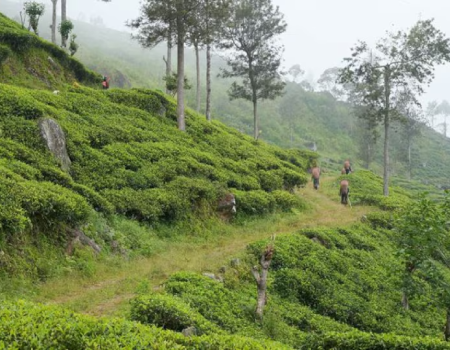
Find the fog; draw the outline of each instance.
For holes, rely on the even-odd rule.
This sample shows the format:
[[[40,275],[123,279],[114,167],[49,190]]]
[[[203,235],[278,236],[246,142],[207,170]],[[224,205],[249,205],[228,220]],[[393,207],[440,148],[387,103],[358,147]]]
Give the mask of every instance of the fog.
[[[284,66],[288,68],[297,62],[306,72],[308,77],[318,79],[325,69],[335,66],[342,66],[342,59],[349,55],[351,47],[359,40],[363,40],[372,43],[383,36],[387,30],[397,30],[410,28],[418,19],[435,18],[435,25],[450,37],[450,23],[447,19],[450,8],[450,0],[379,0],[375,1],[359,0],[316,0],[312,1],[288,0],[273,0],[284,14],[288,25],[287,32],[281,36],[281,40],[285,47]],[[107,27],[123,30],[128,30],[124,24],[128,20],[137,17],[139,13],[140,0],[112,0],[111,4],[93,0],[68,0],[68,15],[74,19],[84,18],[87,22],[92,17],[100,16]],[[436,78],[423,97],[422,101],[450,99],[450,65],[436,69]]]

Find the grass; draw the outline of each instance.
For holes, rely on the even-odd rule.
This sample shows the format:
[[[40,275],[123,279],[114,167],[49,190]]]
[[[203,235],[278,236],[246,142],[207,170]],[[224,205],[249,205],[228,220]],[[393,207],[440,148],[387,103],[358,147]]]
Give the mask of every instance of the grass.
[[[96,266],[95,274],[90,277],[80,274],[49,281],[41,285],[32,299],[36,301],[62,305],[76,311],[98,316],[126,315],[128,311],[128,301],[140,288],[158,289],[168,276],[177,271],[215,272],[232,258],[241,256],[249,243],[270,237],[274,232],[277,236],[293,234],[301,228],[343,226],[356,222],[366,213],[375,209],[362,206],[350,208],[341,206],[337,193],[336,176],[323,178],[320,190],[315,191],[310,184],[298,190],[297,194],[302,197],[311,205],[307,212],[283,214],[276,214],[231,225],[219,224],[210,235],[197,237],[193,236],[158,241],[159,253],[149,257],[133,259],[127,262],[99,262]]]

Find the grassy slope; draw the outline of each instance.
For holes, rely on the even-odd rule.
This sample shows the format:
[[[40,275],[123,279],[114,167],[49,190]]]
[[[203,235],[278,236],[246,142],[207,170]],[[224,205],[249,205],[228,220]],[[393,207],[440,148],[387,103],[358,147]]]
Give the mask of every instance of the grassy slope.
[[[3,102],[1,112],[2,120],[1,167],[3,203],[2,210],[2,249],[8,253],[8,245],[20,243],[20,255],[28,256],[27,243],[35,248],[41,245],[23,233],[30,232],[48,245],[57,243],[67,226],[91,224],[90,233],[112,237],[111,229],[97,230],[100,224],[110,224],[92,211],[92,205],[106,214],[116,211],[151,222],[178,219],[191,219],[184,199],[197,208],[207,209],[214,202],[217,188],[236,187],[240,206],[249,213],[268,213],[281,204],[288,208],[296,202],[289,196],[265,192],[305,183],[304,171],[312,155],[286,151],[251,141],[219,123],[209,124],[189,112],[189,133],[182,136],[175,129],[172,101],[155,92],[139,90],[128,92],[113,91],[105,93],[85,88],[64,88],[61,95],[1,85]],[[148,281],[141,276],[149,274],[153,288],[180,267],[193,271],[214,270],[226,263],[230,256],[242,256],[244,263],[239,269],[227,268],[224,286],[193,274],[176,274],[166,283],[164,292],[190,305],[188,317],[200,318],[205,329],[263,339],[272,338],[292,346],[367,349],[417,346],[424,349],[444,349],[449,347],[438,341],[443,311],[434,302],[430,285],[423,280],[424,295],[411,299],[412,311],[404,312],[400,309],[397,272],[401,269],[394,255],[395,249],[390,232],[359,225],[337,229],[321,229],[316,226],[348,225],[369,210],[363,207],[343,208],[336,202],[337,178],[322,182],[321,193],[309,188],[300,191],[300,196],[311,202],[312,211],[298,216],[286,215],[280,222],[276,216],[269,216],[266,221],[245,223],[242,227],[221,226],[227,234],[198,238],[192,226],[192,237],[180,239],[178,243],[159,240],[161,255],[113,268],[109,265],[99,277],[53,280],[43,287],[36,299],[51,301],[94,314],[111,314],[117,309],[126,312],[125,302],[138,290],[146,295],[149,291]],[[67,348],[66,339],[75,347],[93,347],[94,342],[110,342],[110,348],[121,348],[132,341],[145,348],[159,340],[171,349],[177,344],[188,348],[229,346],[255,348],[281,348],[281,345],[214,335],[187,340],[171,333],[165,333],[118,320],[99,321],[52,309],[19,304],[1,308],[0,316],[6,320],[0,341],[10,342],[27,335],[27,326],[40,317],[39,343],[44,348],[54,341]],[[243,251],[246,245],[279,231],[270,290],[271,295],[265,322],[261,325],[253,322],[254,289],[247,267],[257,260],[260,250],[267,242],[252,244],[247,255]],[[69,138],[69,152],[74,161],[72,177],[60,171],[37,137],[36,120],[44,116],[54,117],[64,126]],[[353,204],[370,203],[389,210],[409,200],[409,194],[395,188],[389,201],[377,195],[381,188],[381,180],[363,171],[350,176]],[[157,163],[168,158],[167,149],[183,166],[171,168],[172,163],[142,172],[149,157]],[[177,198],[183,205],[163,207],[164,195],[176,195],[172,187],[188,189]],[[50,331],[56,323],[71,331],[63,338]],[[383,334],[388,332],[410,336],[429,335],[434,338],[417,340]],[[46,278],[43,262],[32,260],[30,264],[38,267],[37,275]],[[73,257],[71,263],[84,265],[90,260],[82,255]],[[1,263],[14,271],[13,261],[3,254]],[[159,196],[140,197],[151,186]],[[109,329],[114,339],[107,340],[103,329]],[[374,337],[354,329],[382,334]],[[165,118],[156,115],[165,107]],[[133,142],[133,149],[127,148],[124,142]],[[148,227],[143,230],[154,235]]]
[[[359,149],[356,124],[347,106],[334,100],[328,93],[306,92],[296,84],[289,84],[286,95],[276,101],[262,102],[260,112],[262,133],[261,137],[268,142],[284,147],[303,148],[314,140],[322,157],[323,165],[334,168],[339,167],[346,158],[350,158],[357,166]],[[113,86],[126,87],[134,87],[163,88],[164,63],[161,56],[165,55],[165,47],[159,46],[151,50],[142,50],[136,42],[130,40],[129,34],[87,24],[83,22],[75,22],[80,49],[76,56],[90,68],[113,77]],[[434,131],[426,129],[422,138],[416,141],[412,151],[413,178],[420,182],[429,183],[439,186],[450,186],[448,180],[444,175],[450,171],[450,160],[446,156],[450,149],[450,142]],[[226,92],[231,82],[223,79],[213,79],[213,114],[215,118],[247,134],[252,134],[252,116],[251,105],[243,101],[229,101]],[[405,162],[406,156],[402,134],[392,131],[391,136],[391,174],[404,178],[407,173]],[[383,140],[379,139],[372,169],[381,174]],[[194,82],[194,55],[188,50],[186,59],[187,63],[187,76]],[[6,1],[3,8],[10,17],[16,16],[19,10],[17,4]],[[219,68],[224,66],[225,62],[219,55],[215,55],[213,65],[213,78],[219,73]],[[40,31],[44,37],[49,38],[49,17],[45,15],[41,22]],[[285,115],[288,104],[293,106],[295,116],[292,128]],[[190,106],[195,106],[195,90],[187,91],[187,99]],[[204,108],[204,93],[202,107]]]

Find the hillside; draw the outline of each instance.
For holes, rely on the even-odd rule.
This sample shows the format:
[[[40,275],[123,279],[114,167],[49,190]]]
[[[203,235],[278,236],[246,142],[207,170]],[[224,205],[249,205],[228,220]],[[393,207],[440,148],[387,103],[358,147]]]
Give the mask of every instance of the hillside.
[[[254,139],[219,121],[207,122],[203,116],[187,109],[187,132],[177,130],[174,99],[157,90],[141,88],[101,90],[98,76],[58,48],[34,36],[0,14],[0,47],[6,54],[0,64],[0,189],[0,348],[23,349],[330,349],[450,349],[442,330],[450,311],[449,230],[450,198],[437,191],[434,200],[401,187],[392,186],[389,197],[381,196],[382,179],[372,172],[358,169],[349,175],[338,176],[337,159],[323,157],[324,171],[319,191],[312,189],[307,171],[320,155],[307,150],[286,149]],[[322,113],[307,115],[317,125],[304,128],[313,135],[318,124],[326,125],[330,110],[348,119],[345,106],[327,95],[303,91],[305,106]],[[255,317],[257,290],[252,272],[263,256],[271,261],[267,286],[268,296],[262,320]],[[351,206],[340,205],[337,191],[341,179],[349,180]],[[332,148],[334,141],[326,138],[342,126],[337,121],[323,136]],[[337,153],[352,143],[349,137],[333,149]],[[440,152],[429,160],[437,164],[442,156]],[[435,152],[442,150],[433,144],[429,149]],[[415,185],[399,181],[404,188]]]
[[[266,101],[261,104],[260,112],[262,133],[261,138],[267,142],[283,147],[305,149],[316,147],[320,153],[322,163],[325,167],[336,168],[349,157],[359,169],[366,165],[363,158],[367,141],[367,134],[352,114],[350,107],[345,103],[337,101],[329,92],[306,91],[301,85],[290,82],[287,86],[285,96],[274,101]],[[111,76],[113,86],[128,88],[138,87],[163,89],[164,61],[165,49],[162,45],[150,50],[143,50],[128,34],[78,21],[74,21],[80,47],[76,57],[90,68],[102,74]],[[414,140],[411,153],[412,177],[415,181],[441,188],[450,186],[449,179],[444,175],[450,171],[450,159],[446,156],[450,151],[450,141],[428,127],[424,127],[421,136]],[[252,135],[252,109],[249,103],[242,101],[228,101],[227,90],[232,82],[217,77],[225,63],[222,52],[215,52],[213,59],[212,99],[213,117],[247,134]],[[394,121],[394,127],[391,133],[391,175],[401,178],[409,177],[407,158],[408,153],[404,140],[401,124]],[[383,138],[381,136],[372,148],[372,161],[370,169],[381,175]],[[186,75],[192,83],[195,79],[195,64],[193,52],[188,49],[186,53]],[[18,3],[4,1],[1,8],[11,17],[17,17],[20,7]],[[45,38],[50,39],[50,19],[48,15],[41,19],[40,31]],[[195,88],[187,92],[187,103],[191,106],[195,105]],[[204,75],[204,52],[201,56],[202,77]],[[202,109],[205,103],[205,94],[202,92]]]
[[[222,215],[216,211],[220,201],[232,192],[239,208],[238,217],[257,215],[304,206],[299,198],[289,192],[307,182],[305,173],[316,154],[284,149],[258,142],[218,122],[209,123],[203,118],[192,112],[187,112],[188,133],[177,131],[174,101],[160,92],[148,90],[110,90],[106,92],[79,85],[58,85],[61,91],[57,94],[42,89],[41,81],[54,73],[39,65],[40,61],[32,60],[28,66],[24,63],[23,68],[36,70],[39,74],[33,79],[20,80],[20,75],[15,76],[14,85],[0,84],[0,128],[2,137],[0,141],[2,204],[0,219],[7,268],[16,273],[22,269],[32,273],[31,266],[16,267],[9,243],[26,239],[14,233],[43,234],[52,242],[64,247],[72,231],[87,226],[93,216],[121,215],[156,227],[160,225],[174,225],[201,217]],[[0,37],[13,53],[2,65],[5,70],[19,66],[29,54],[43,57],[57,53],[69,60],[62,51],[28,33],[13,22],[2,16],[0,20],[3,33]],[[132,248],[132,241],[120,246],[120,232],[116,235],[104,228],[102,235],[94,231],[95,239],[109,245],[114,242],[116,250]],[[30,44],[19,49],[10,43],[18,42],[24,36]],[[63,134],[46,144],[45,140],[60,128]],[[53,143],[62,145],[53,157],[48,148]],[[33,83],[38,89],[19,87]],[[33,271],[44,278],[47,272]],[[70,59],[75,64],[84,67],[77,61]]]

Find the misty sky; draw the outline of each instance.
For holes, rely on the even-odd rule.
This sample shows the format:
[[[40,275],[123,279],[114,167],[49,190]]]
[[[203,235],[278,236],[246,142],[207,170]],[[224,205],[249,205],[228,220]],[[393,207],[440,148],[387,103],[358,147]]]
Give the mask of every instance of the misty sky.
[[[342,65],[342,58],[350,54],[350,47],[354,45],[358,39],[372,43],[385,34],[386,30],[408,29],[419,19],[435,18],[435,25],[450,36],[450,23],[448,19],[450,12],[450,0],[444,0],[331,0],[313,0],[309,1],[295,0],[274,0],[284,14],[288,25],[287,32],[281,37],[285,47],[285,69],[297,63],[306,71],[308,76],[317,80],[326,68]],[[76,20],[82,12],[87,19],[94,15],[102,17],[106,26],[118,29],[127,30],[124,24],[126,20],[138,17],[140,0],[114,0],[110,3],[104,3],[93,0],[68,0],[68,10],[69,16]],[[450,65],[436,69],[436,78],[423,101],[450,99]]]

